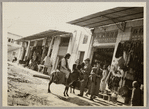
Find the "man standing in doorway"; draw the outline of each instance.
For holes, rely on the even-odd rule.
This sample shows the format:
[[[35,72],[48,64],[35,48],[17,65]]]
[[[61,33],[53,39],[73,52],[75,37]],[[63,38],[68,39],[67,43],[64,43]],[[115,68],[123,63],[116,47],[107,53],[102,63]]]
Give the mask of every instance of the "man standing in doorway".
[[[51,74],[52,64],[50,57],[51,56],[46,56],[43,61],[44,63],[46,73],[47,71],[49,76]]]
[[[89,76],[92,68],[90,63],[90,59],[88,57],[85,61],[85,64],[83,74],[83,78],[85,78],[81,81],[80,94],[77,95],[79,96],[83,96],[84,90],[87,85]]]

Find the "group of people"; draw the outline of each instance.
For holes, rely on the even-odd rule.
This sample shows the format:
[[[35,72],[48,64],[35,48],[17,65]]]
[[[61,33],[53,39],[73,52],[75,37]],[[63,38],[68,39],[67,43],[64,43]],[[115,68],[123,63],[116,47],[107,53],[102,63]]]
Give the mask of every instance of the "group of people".
[[[90,59],[88,57],[85,61],[84,59],[84,63],[79,64],[79,60],[76,60],[75,64],[73,65],[72,72],[76,72],[74,71],[76,70],[80,72],[80,79],[79,77],[80,83],[80,94],[77,95],[79,96],[83,96],[86,89],[87,89],[85,96],[86,94],[86,96],[90,95],[90,100],[93,100],[97,95],[98,97],[99,92],[103,93],[108,91],[109,90],[114,93],[119,94],[117,93],[119,89],[119,88],[123,86],[124,72],[117,64],[117,66],[113,65],[103,64],[102,62],[98,61],[97,60],[96,64],[92,67],[90,63]],[[71,55],[70,54],[66,54],[66,55],[61,61],[61,65],[59,69],[60,71],[66,74],[66,84],[70,73],[71,73],[71,71],[68,64],[68,59],[69,59]],[[135,80],[132,84],[131,102],[133,106],[134,105],[139,105],[138,96],[137,97],[136,94],[138,95],[140,92],[138,84]],[[137,104],[136,103],[137,101]]]
[[[102,65],[102,63],[98,61],[94,67],[92,67],[90,63],[90,59],[88,57],[85,61],[84,59],[84,63],[79,64],[79,60],[76,60],[75,64],[73,66],[72,70],[73,70],[72,72],[75,72],[76,70],[80,72],[80,77],[79,79],[81,84],[80,85],[80,94],[77,95],[79,96],[83,96],[84,93],[86,88],[89,90],[87,92],[86,95],[90,94],[91,95],[90,99],[93,100],[94,97],[98,95],[99,91],[101,91],[103,93],[106,87],[105,88],[106,84],[106,79],[108,75],[109,70],[108,69],[108,65]],[[69,69],[68,60],[69,59],[71,55],[70,54],[66,54],[64,58],[62,58],[61,62],[60,60],[60,65],[58,69],[62,72],[65,73],[66,77],[66,82],[67,84],[67,79],[68,79],[71,72],[70,67]]]
[[[90,63],[90,59],[89,58],[85,60],[84,73],[83,71],[84,75],[84,79],[81,82],[80,94],[77,95],[82,96],[83,96],[84,90],[87,86],[87,90],[88,89],[85,95],[88,96],[90,93],[90,100],[92,100],[97,96],[98,96],[100,90],[101,93],[105,93],[104,92],[106,88],[106,79],[108,75],[109,69],[108,71],[108,66],[107,64],[101,65],[103,64],[99,61],[98,60],[94,66],[93,68]]]

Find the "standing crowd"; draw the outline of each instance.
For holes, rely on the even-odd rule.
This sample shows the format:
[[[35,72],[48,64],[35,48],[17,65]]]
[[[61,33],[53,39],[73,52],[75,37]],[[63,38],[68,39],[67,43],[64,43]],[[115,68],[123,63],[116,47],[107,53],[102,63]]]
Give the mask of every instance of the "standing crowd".
[[[93,67],[91,66],[89,58],[85,59],[83,63],[80,63],[78,58],[73,65],[72,70],[73,71],[70,70],[68,60],[71,56],[68,52],[61,60],[58,65],[57,69],[65,74],[65,80],[66,86],[69,86],[71,84],[68,84],[68,80],[71,73],[79,72],[79,78],[75,81],[79,81],[80,85],[79,84],[80,92],[78,95],[79,96],[89,96],[90,94],[90,100],[92,100],[92,101],[101,94],[111,94],[111,96],[117,96],[118,94],[123,95],[125,95],[125,99],[129,102],[130,102],[132,106],[142,106],[143,104],[143,86],[141,86],[141,90],[139,83],[132,78],[134,78],[133,74],[134,72],[132,68],[129,69],[127,73],[124,73],[124,71],[121,66],[122,65],[111,65],[106,63],[106,62],[97,61],[95,62]],[[51,60],[47,57],[43,60],[45,65],[50,65],[50,66],[46,66],[47,72],[51,72],[51,71],[47,69],[51,69],[51,63],[47,63]],[[127,86],[130,87],[131,90],[124,90],[127,88],[123,86]],[[75,82],[72,83],[75,84]]]
[[[85,92],[86,92],[85,96],[91,95],[90,96],[90,100],[94,100],[97,96],[98,98],[99,93],[103,94],[107,94],[110,92],[117,95],[119,94],[119,90],[122,90],[124,75],[124,71],[117,65],[118,66],[113,65],[109,65],[105,63],[103,63],[99,61],[96,62],[93,67],[91,66],[89,57],[85,61],[84,59],[84,63],[79,64],[79,60],[76,60],[75,64],[73,65],[72,72],[78,71],[80,74],[79,80],[80,82],[80,94],[77,95],[83,97]],[[130,96],[130,101],[132,106],[139,106],[143,105],[143,98],[140,97],[143,97],[143,89],[141,90],[137,81],[133,81],[131,85],[132,86],[132,90]],[[61,71],[65,73],[66,73],[66,78],[68,78],[70,73],[71,73],[71,70],[69,69],[67,60],[68,58],[69,59],[71,55],[70,54],[66,60],[65,58],[65,63],[61,64],[62,66],[67,66],[65,70],[67,70],[67,72],[65,71]],[[67,56],[68,54],[66,54],[66,58]],[[63,60],[64,62],[64,59],[62,59]],[[64,68],[66,67],[62,67]]]

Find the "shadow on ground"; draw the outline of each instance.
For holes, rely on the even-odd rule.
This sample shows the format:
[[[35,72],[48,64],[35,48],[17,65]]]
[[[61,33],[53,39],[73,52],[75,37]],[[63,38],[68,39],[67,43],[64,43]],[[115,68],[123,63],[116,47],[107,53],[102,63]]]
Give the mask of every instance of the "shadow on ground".
[[[62,96],[51,93],[53,95],[59,98],[60,99],[70,103],[77,104],[79,106],[93,106],[91,103],[81,99],[78,97],[68,97],[70,98],[62,97]]]
[[[109,102],[108,102],[97,99],[96,99],[92,102],[90,102],[83,100],[78,97],[69,97],[69,98],[58,95],[51,93],[53,95],[60,99],[70,103],[77,104],[79,106],[118,106],[119,104],[119,106],[123,104],[121,103],[114,104]],[[89,99],[85,97],[84,97],[82,98]]]

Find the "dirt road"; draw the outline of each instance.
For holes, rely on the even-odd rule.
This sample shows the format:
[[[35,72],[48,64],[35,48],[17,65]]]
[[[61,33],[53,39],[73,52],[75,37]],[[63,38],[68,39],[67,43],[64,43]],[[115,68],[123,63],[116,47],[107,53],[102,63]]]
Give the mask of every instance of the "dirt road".
[[[8,68],[8,91],[7,89],[8,95],[8,106],[57,106],[64,106],[62,107],[69,106],[75,107],[78,106],[118,106],[114,104],[113,103],[104,101],[101,99],[97,99],[94,101],[90,101],[89,98],[85,97],[85,98],[81,97],[77,97],[79,96],[75,95],[79,93],[78,89],[77,91],[76,89],[76,94],[73,94],[68,93],[70,97],[65,97],[63,96],[63,92],[65,87],[62,85],[58,85],[53,83],[51,86],[51,89],[52,93],[47,93],[48,82],[49,82],[48,80],[35,77],[33,77],[33,75],[31,72],[22,70],[22,69],[9,65]]]

